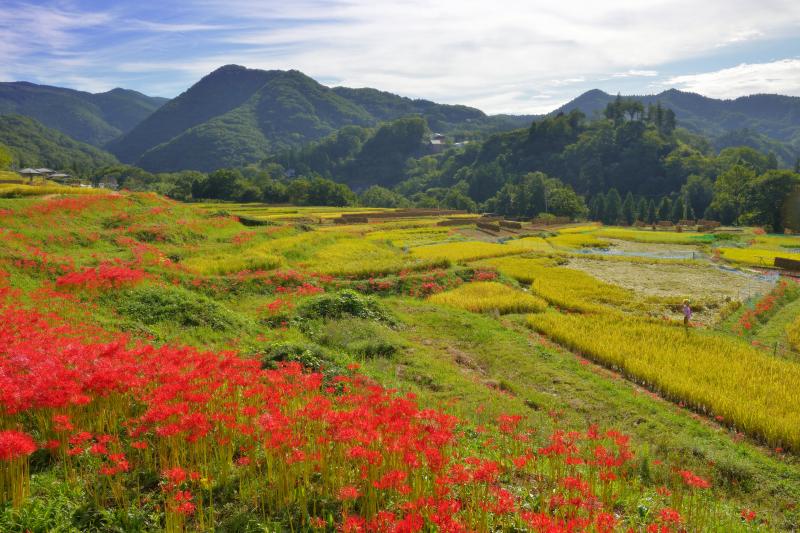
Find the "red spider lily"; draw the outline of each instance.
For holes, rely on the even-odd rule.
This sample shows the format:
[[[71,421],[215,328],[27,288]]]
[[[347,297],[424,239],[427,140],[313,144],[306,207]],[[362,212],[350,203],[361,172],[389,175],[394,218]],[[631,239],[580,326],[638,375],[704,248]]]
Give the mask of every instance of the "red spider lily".
[[[345,486],[340,489],[338,493],[338,500],[353,500],[357,499],[360,495],[360,493],[356,487],[352,486]]]
[[[7,430],[5,431],[0,431],[0,461],[9,461],[20,458],[26,457],[36,451],[37,447],[32,437],[25,433],[13,430]]]
[[[56,286],[68,286],[90,288],[94,289],[99,288],[109,288],[135,284],[146,278],[147,274],[141,270],[122,265],[103,264],[94,268],[85,268],[79,272],[73,272],[60,277],[56,281]]]
[[[748,522],[752,522],[756,517],[757,516],[755,511],[748,509],[742,509],[740,513],[740,515],[743,521]]]
[[[659,516],[660,520],[666,523],[680,524],[683,520],[680,514],[677,510],[668,507],[666,508],[662,508],[659,512]]]
[[[688,470],[682,470],[678,472],[682,478],[686,486],[694,488],[705,489],[709,488],[711,486],[710,482]]]

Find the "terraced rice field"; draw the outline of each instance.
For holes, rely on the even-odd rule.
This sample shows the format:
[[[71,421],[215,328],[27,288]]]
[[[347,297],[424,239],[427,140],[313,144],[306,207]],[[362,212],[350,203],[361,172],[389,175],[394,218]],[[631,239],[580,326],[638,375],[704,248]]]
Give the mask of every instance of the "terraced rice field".
[[[800,360],[773,349],[800,350],[800,323],[792,278],[737,267],[742,257],[791,253],[794,237],[760,236],[752,229],[727,237],[584,224],[477,236],[474,226],[438,226],[440,217],[386,218],[367,223],[334,225],[330,219],[357,210],[237,204],[183,205],[151,194],[94,194],[0,199],[0,514],[0,531],[512,531],[578,529],[590,531],[753,531],[800,528],[795,506],[800,496],[800,395]],[[701,253],[694,260],[649,257],[688,246]],[[684,328],[680,302],[690,297],[697,316]],[[641,255],[602,256],[601,246]],[[246,225],[233,215],[271,221],[264,225]]]

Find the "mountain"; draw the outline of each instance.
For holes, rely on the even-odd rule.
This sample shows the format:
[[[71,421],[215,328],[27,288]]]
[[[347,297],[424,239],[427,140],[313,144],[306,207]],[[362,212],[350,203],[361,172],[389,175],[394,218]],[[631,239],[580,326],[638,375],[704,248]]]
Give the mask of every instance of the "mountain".
[[[785,167],[793,163],[796,157],[800,156],[800,97],[766,94],[751,95],[730,100],[715,99],[692,93],[671,89],[654,95],[634,95],[622,97],[638,100],[646,105],[659,103],[675,112],[679,125],[693,132],[702,134],[710,138],[715,148],[720,149],[736,144],[774,151]],[[552,114],[578,109],[591,118],[602,113],[608,103],[617,97],[594,88],[555,110]]]
[[[346,126],[372,127],[384,122],[411,115],[422,115],[434,131],[503,131],[522,125],[517,117],[489,117],[479,110],[465,106],[437,104],[426,100],[415,100],[372,89],[329,88],[298,71],[256,70],[228,64],[207,75],[186,91],[156,111],[130,132],[109,144],[108,148],[123,161],[154,171],[171,171],[189,169],[205,171],[255,162],[275,153],[321,139]]]
[[[10,150],[15,164],[19,167],[46,167],[58,170],[68,170],[78,174],[84,174],[95,168],[118,163],[115,157],[109,153],[88,144],[77,141],[54,129],[45,126],[32,118],[20,115],[0,115],[0,144],[7,146]]]
[[[32,117],[48,127],[56,129],[79,141],[97,146],[101,146],[131,129],[168,100],[164,98],[150,97],[134,91],[117,88],[107,92],[96,94],[69,89],[35,84],[27,82],[1,82],[0,87],[0,115],[17,114]]]

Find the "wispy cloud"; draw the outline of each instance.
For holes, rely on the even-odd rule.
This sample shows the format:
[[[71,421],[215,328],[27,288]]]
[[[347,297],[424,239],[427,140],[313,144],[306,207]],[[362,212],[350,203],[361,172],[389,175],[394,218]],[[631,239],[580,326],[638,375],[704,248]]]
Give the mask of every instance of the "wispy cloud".
[[[654,70],[641,70],[631,69],[625,72],[615,73],[612,76],[612,78],[620,78],[643,77],[653,77],[658,76],[658,71]]]
[[[375,87],[410,96],[478,106],[490,112],[545,112],[599,82],[635,90],[681,76],[664,66],[704,57],[716,70],[732,66],[714,59],[733,47],[742,47],[767,39],[791,36],[800,23],[800,3],[792,0],[710,0],[700,3],[689,0],[608,0],[600,3],[587,0],[506,0],[501,7],[477,0],[405,0],[228,0],[126,1],[102,4],[88,0],[47,0],[36,5],[11,0],[0,13],[0,78],[63,84],[72,79],[79,88],[104,89],[122,85],[152,94],[175,95],[221,64],[236,63],[255,68],[294,68],[332,84]],[[778,92],[791,81],[784,77],[773,85]],[[701,87],[687,78],[675,83]]]
[[[771,62],[750,64],[744,63],[731,68],[727,68],[711,72],[688,75],[675,76],[666,80],[665,85],[718,98],[733,98],[744,95],[764,93],[779,93],[796,96],[800,96],[800,59],[785,59]]]

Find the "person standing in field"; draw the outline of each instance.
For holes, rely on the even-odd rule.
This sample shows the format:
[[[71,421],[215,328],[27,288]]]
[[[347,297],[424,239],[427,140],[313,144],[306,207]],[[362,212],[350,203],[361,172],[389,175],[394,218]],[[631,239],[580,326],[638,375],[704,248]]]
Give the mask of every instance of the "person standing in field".
[[[685,327],[689,327],[689,323],[692,316],[692,310],[690,306],[690,302],[688,299],[684,299],[683,303],[684,325]]]

